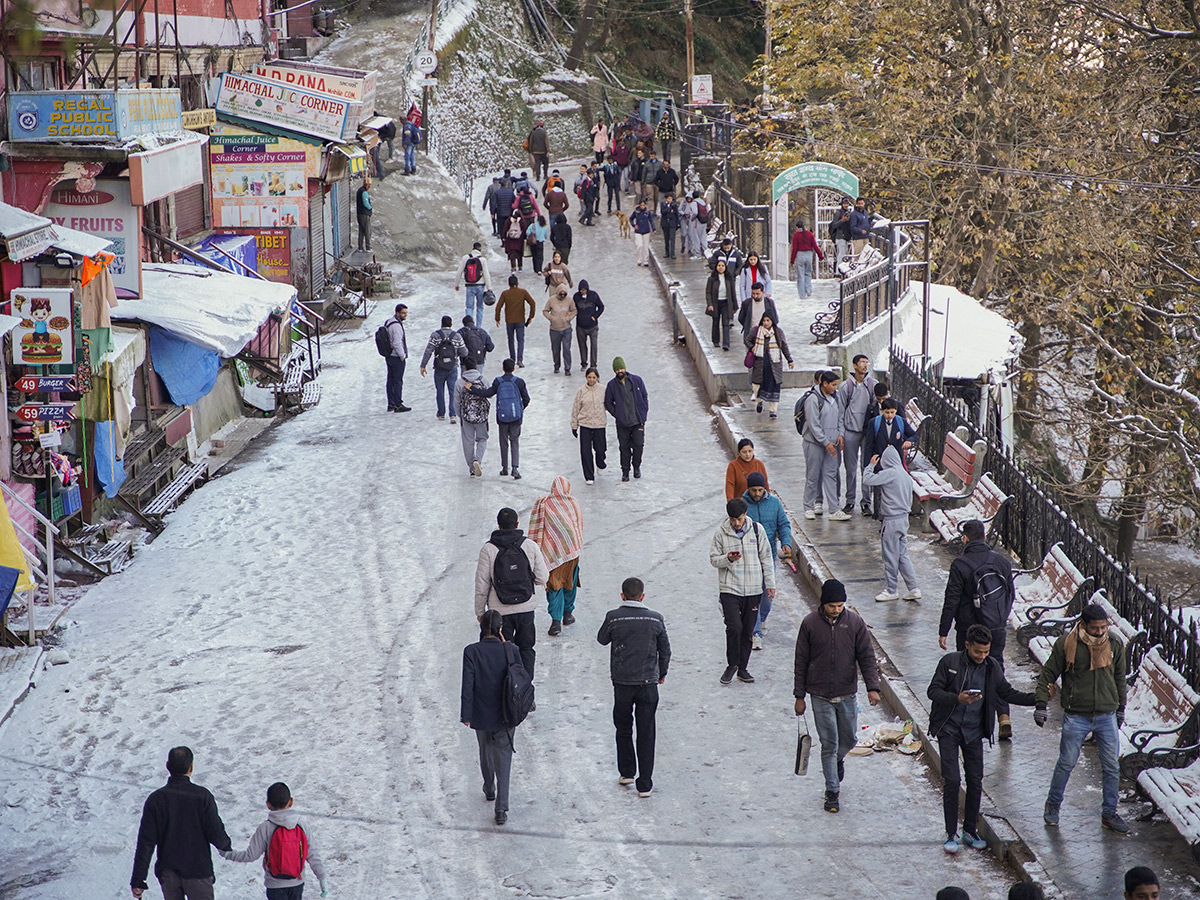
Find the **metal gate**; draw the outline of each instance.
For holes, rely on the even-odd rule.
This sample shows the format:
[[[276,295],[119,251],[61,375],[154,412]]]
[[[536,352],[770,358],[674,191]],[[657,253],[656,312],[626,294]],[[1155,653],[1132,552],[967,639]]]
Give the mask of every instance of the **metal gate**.
[[[814,202],[814,224],[813,231],[821,248],[825,258],[817,263],[815,278],[826,279],[835,277],[836,253],[834,242],[829,238],[829,227],[835,213],[840,210],[840,204],[845,195],[841,192],[822,188],[816,188]]]

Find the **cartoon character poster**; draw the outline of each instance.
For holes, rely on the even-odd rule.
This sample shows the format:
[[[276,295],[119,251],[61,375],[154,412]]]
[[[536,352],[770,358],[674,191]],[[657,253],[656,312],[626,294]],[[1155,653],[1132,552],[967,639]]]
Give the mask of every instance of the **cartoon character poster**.
[[[12,292],[13,310],[22,320],[13,332],[15,363],[26,365],[45,365],[72,364],[74,360],[74,321],[72,305],[72,290],[66,289],[23,288]]]

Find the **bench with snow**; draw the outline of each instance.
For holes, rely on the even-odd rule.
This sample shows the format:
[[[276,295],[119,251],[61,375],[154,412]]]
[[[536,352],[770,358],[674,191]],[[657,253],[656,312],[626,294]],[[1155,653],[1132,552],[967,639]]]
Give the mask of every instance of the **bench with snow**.
[[[1127,679],[1127,699],[1125,720],[1120,737],[1121,770],[1128,776],[1133,777],[1148,769],[1178,770],[1200,759],[1200,737],[1197,733],[1197,707],[1200,697],[1181,674],[1160,656],[1158,645],[1145,650],[1137,667]]]
[[[189,465],[185,465],[154,499],[142,510],[144,514],[160,518],[173,510],[183,498],[207,479],[209,474],[209,469],[206,460]]]
[[[276,384],[277,395],[283,407],[297,408],[302,411],[318,404],[321,396],[321,387],[310,375],[309,353],[304,347],[296,346],[284,361],[284,379]]]
[[[976,519],[983,523],[985,538],[993,547],[997,536],[993,526],[998,516],[1010,498],[996,486],[989,474],[984,474],[977,482],[966,503],[961,506],[945,509],[936,509],[930,515],[930,523],[944,541],[951,543],[957,541],[960,534],[959,529],[962,523],[971,519]]]
[[[836,274],[843,279],[850,278],[883,261],[885,257],[883,253],[868,243],[863,248],[856,256],[852,255],[839,259],[835,267]]]
[[[913,483],[914,502],[920,507],[922,531],[930,531],[933,513],[943,507],[955,505],[970,498],[982,473],[985,443],[977,439],[973,445],[966,444],[967,430],[961,426],[956,431],[946,433],[940,462],[945,472],[914,470],[910,472]]]
[[[906,403],[903,410],[903,416],[907,423],[917,434],[917,439],[913,441],[913,446],[908,450],[907,459],[910,464],[917,453],[920,436],[920,428],[929,416],[921,411],[914,398],[910,398]]]
[[[1161,812],[1175,827],[1183,838],[1189,843],[1194,861],[1200,865],[1200,762],[1193,762],[1190,766],[1180,769],[1152,768],[1142,771],[1137,777],[1138,786],[1151,802],[1152,810],[1140,820],[1148,820],[1157,812]]]
[[[1093,579],[1083,575],[1067,556],[1060,541],[1052,546],[1039,566],[1029,569],[1014,570],[1014,576],[1037,574],[1031,582],[1016,587],[1013,607],[1008,622],[1021,641],[1029,646],[1035,638],[1044,637],[1055,638],[1064,631],[1068,623],[1072,623],[1082,609],[1081,594]]]

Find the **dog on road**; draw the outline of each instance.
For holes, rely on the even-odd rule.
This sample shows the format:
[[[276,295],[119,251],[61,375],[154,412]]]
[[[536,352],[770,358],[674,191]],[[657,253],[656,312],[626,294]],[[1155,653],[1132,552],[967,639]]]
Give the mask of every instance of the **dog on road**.
[[[617,218],[621,236],[627,239],[631,237],[631,230],[630,221],[627,215],[619,210],[614,213]]]

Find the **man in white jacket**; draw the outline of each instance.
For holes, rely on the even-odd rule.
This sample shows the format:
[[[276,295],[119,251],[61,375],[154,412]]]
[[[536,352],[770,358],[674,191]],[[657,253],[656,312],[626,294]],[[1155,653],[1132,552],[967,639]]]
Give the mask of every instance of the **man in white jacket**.
[[[486,258],[482,255],[482,246],[480,242],[475,242],[472,250],[460,260],[454,290],[459,291],[465,280],[466,286],[466,296],[465,315],[471,316],[476,323],[483,323],[484,293],[493,290]]]
[[[547,563],[537,543],[525,536],[519,525],[519,517],[515,510],[505,507],[500,510],[497,517],[498,528],[480,550],[475,578],[474,610],[478,621],[489,608],[503,615],[502,634],[505,640],[514,642],[520,651],[522,664],[532,679],[534,675],[536,629],[535,614],[538,602],[535,598],[535,587],[546,585],[549,575]],[[525,563],[511,551],[516,547],[525,556]]]
[[[740,681],[750,683],[756,681],[747,669],[752,647],[752,639],[757,620],[759,603],[764,591],[771,600],[775,595],[775,574],[770,542],[762,526],[747,516],[748,505],[744,499],[736,497],[726,503],[727,517],[714,535],[710,548],[710,564],[718,570],[719,596],[726,629],[726,648],[727,666],[720,680],[723,685],[731,684],[735,673]]]

